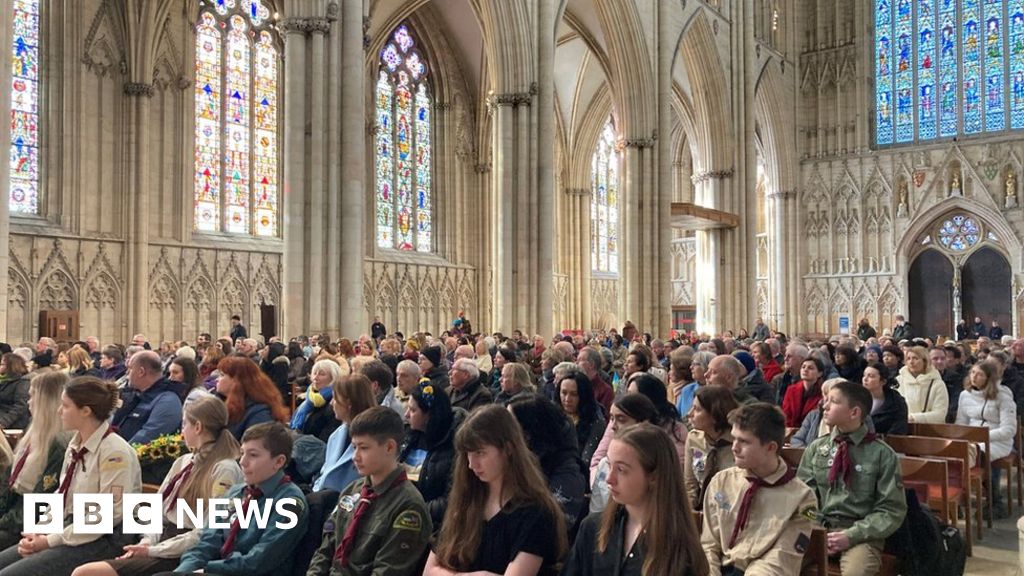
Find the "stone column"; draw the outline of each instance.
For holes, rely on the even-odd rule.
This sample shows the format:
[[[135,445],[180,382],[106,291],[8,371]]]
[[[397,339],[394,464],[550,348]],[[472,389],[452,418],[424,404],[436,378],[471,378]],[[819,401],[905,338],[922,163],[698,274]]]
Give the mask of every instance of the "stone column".
[[[281,22],[280,27],[285,36],[284,89],[284,164],[283,175],[284,207],[283,222],[284,240],[282,306],[284,334],[295,335],[304,333],[309,326],[308,255],[306,248],[309,244],[306,214],[307,198],[305,134],[306,120],[306,38],[298,20],[290,18]]]
[[[800,308],[797,296],[799,280],[798,260],[794,258],[788,253],[791,246],[797,246],[799,239],[799,228],[791,224],[790,214],[795,208],[796,193],[792,191],[775,191],[767,196],[769,211],[769,232],[771,240],[772,260],[771,278],[773,283],[772,290],[775,329],[788,333],[794,333],[798,329],[799,319],[795,314]]]
[[[127,197],[129,218],[127,224],[126,244],[127,288],[126,325],[132,333],[146,330],[148,323],[148,249],[150,177],[150,161],[149,144],[151,120],[150,115],[150,100],[155,90],[151,83],[127,82],[122,89],[126,100],[127,120],[125,128],[125,188]]]
[[[326,193],[325,162],[325,139],[327,127],[325,121],[325,93],[324,86],[327,69],[325,65],[325,36],[330,28],[326,18],[311,18],[306,21],[306,28],[310,33],[307,40],[309,44],[308,91],[307,102],[309,106],[308,150],[305,155],[308,159],[308,234],[311,241],[305,247],[308,265],[306,276],[308,295],[308,331],[319,331],[333,327],[334,319],[327,315],[328,303],[337,297],[332,294],[335,286],[328,272],[328,264],[335,252],[338,223],[332,218]]]
[[[327,19],[330,30],[327,42],[327,55],[325,59],[329,70],[335,73],[326,73],[326,127],[327,137],[325,151],[327,178],[325,193],[328,234],[328,249],[331,255],[326,262],[327,293],[325,319],[329,326],[336,327],[341,325],[340,302],[335,292],[336,287],[340,285],[342,275],[341,268],[340,244],[341,232],[339,225],[343,215],[343,206],[341,202],[341,166],[338,160],[341,156],[341,120],[342,112],[341,75],[338,71],[341,63],[342,53],[342,25],[339,19],[339,3],[329,2],[327,12]]]
[[[657,219],[657,230],[655,237],[654,255],[656,259],[655,267],[656,297],[652,303],[655,326],[652,334],[667,338],[672,327],[672,296],[671,251],[672,233],[670,216],[673,193],[673,161],[671,129],[675,116],[672,107],[672,65],[678,46],[677,36],[672,33],[673,24],[669,2],[658,2],[658,39],[657,44],[658,102],[657,113],[659,130],[656,144],[657,156],[657,192],[654,208]]]
[[[367,135],[366,130],[366,82],[364,66],[364,27],[363,0],[347,0],[342,2],[342,158],[342,197],[341,280],[337,297],[341,304],[341,335],[353,338],[358,337],[368,327],[363,300],[363,264],[365,252],[366,178]]]
[[[535,331],[547,338],[553,333],[553,282],[555,238],[554,231],[555,208],[554,203],[554,136],[555,130],[554,79],[555,25],[556,0],[541,0],[539,16],[539,49],[537,113],[539,118],[537,165],[538,175],[538,192],[536,213],[539,220],[536,224],[538,251],[536,255],[537,275],[536,280],[537,290]]]
[[[0,162],[0,188],[2,195],[0,202],[0,296],[0,319],[0,341],[7,341],[8,281],[10,229],[9,207],[10,197],[10,162]],[[12,45],[12,26],[13,4],[12,0],[0,0],[0,45],[9,49]],[[11,65],[0,67],[0,86],[5,87],[0,92],[0,110],[3,114],[3,118],[10,118],[11,100],[10,89]],[[0,142],[10,143],[10,122],[2,122],[0,126]]]
[[[493,123],[493,146],[492,153],[494,161],[492,192],[492,217],[494,233],[492,263],[494,271],[493,278],[493,330],[508,334],[515,328],[514,303],[514,235],[514,177],[516,170],[514,162],[514,111],[512,98],[504,96],[492,97]]]

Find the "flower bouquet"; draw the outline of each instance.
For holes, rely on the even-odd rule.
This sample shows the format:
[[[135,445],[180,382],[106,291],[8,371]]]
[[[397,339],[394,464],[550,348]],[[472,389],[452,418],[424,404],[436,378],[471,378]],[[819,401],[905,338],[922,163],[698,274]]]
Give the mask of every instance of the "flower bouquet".
[[[135,450],[142,470],[143,482],[148,483],[160,484],[173,463],[177,458],[186,453],[188,449],[180,433],[175,434],[163,434],[147,444],[132,443],[132,446]]]

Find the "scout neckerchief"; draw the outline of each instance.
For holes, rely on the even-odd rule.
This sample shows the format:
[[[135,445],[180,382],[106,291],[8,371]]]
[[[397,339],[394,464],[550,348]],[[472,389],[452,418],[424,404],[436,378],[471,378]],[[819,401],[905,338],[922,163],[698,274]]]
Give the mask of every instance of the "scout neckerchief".
[[[362,519],[367,512],[371,504],[385,492],[398,486],[407,481],[407,475],[403,469],[386,489],[382,491],[373,490],[368,481],[365,481],[360,491],[360,499],[352,518],[348,524],[341,542],[334,555],[334,559],[340,562],[342,566],[348,566],[348,555],[354,543],[359,525]]]
[[[849,486],[850,481],[854,470],[854,466],[850,450],[850,445],[853,441],[848,434],[840,434],[833,441],[839,445],[828,474],[828,480],[830,484],[834,484],[841,478],[844,485]],[[867,432],[861,444],[866,444],[874,441],[876,437],[875,433]]]
[[[746,478],[750,484],[744,494],[738,511],[737,518],[732,531],[729,543],[729,548],[733,547],[741,532],[746,526],[754,497],[759,489],[763,487],[772,488],[784,485],[791,481],[796,476],[796,471],[788,466],[786,472],[776,481],[771,483],[755,475],[748,475]]]
[[[9,488],[13,488],[25,464],[30,453],[31,446],[26,444],[26,448],[14,467],[8,481]]]
[[[65,477],[58,490],[58,493],[63,494],[65,505],[67,504],[66,499],[74,476],[80,462],[83,473],[85,470],[84,457],[90,451],[83,445],[80,449],[72,450],[72,458],[65,472]],[[101,438],[101,441],[117,430],[115,426],[109,426]]]
[[[226,559],[232,554],[240,527],[240,522],[239,515],[236,516],[232,523],[227,537],[221,549],[221,558]],[[258,486],[247,485],[244,489],[244,496],[241,506],[241,513],[245,514],[251,501],[264,496],[262,489]],[[275,493],[277,488],[291,481],[289,475],[284,475],[275,487]]]

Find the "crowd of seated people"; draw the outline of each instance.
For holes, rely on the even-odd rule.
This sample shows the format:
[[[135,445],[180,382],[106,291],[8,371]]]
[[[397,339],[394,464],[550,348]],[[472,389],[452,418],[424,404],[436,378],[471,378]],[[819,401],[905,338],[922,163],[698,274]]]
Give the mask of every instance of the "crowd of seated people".
[[[1024,339],[954,341],[845,335],[826,340],[790,339],[758,323],[751,337],[676,334],[664,341],[639,332],[631,323],[619,330],[556,334],[550,342],[539,336],[466,333],[466,319],[442,335],[388,333],[375,325],[375,337],[333,340],[325,335],[262,342],[233,327],[234,337],[150,344],[140,333],[126,346],[96,340],[62,344],[48,338],[15,349],[0,343],[0,500],[0,575],[133,575],[203,573],[220,575],[521,574],[800,574],[814,526],[825,527],[827,550],[846,575],[877,574],[886,540],[904,523],[907,509],[897,456],[885,442],[886,435],[906,435],[913,423],[953,423],[989,429],[990,444],[971,446],[971,459],[999,460],[1015,453],[1019,408],[1024,402]],[[163,532],[142,536],[123,534],[119,506],[112,534],[23,534],[22,497],[30,493],[110,493],[116,502],[144,489],[163,495]],[[288,529],[176,525],[178,498],[191,505],[222,497],[237,498],[246,505],[285,499],[296,521]],[[173,436],[186,451],[158,466],[139,459],[145,446]],[[991,476],[995,515],[1006,515],[997,467]],[[799,466],[791,469],[782,458],[783,446],[804,448]]]

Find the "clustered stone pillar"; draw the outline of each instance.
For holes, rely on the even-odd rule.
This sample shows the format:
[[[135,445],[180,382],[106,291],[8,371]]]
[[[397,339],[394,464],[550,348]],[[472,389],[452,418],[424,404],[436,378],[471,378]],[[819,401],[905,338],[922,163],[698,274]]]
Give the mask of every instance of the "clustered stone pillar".
[[[367,136],[366,131],[366,81],[364,67],[364,35],[368,22],[364,20],[363,1],[342,0],[342,89],[341,104],[342,126],[342,151],[341,160],[343,180],[341,194],[342,215],[341,224],[341,277],[339,282],[340,324],[342,335],[354,338],[367,329],[368,324],[364,308],[363,287],[363,257],[365,253],[366,175]]]
[[[292,335],[305,333],[309,326],[309,312],[310,302],[307,285],[308,255],[306,248],[309,244],[306,216],[307,195],[305,174],[306,76],[306,37],[297,20],[286,19],[279,24],[285,40],[284,83],[284,155],[283,186],[284,204],[282,226],[284,233],[283,319],[284,333]]]
[[[126,98],[127,122],[125,129],[125,174],[129,216],[126,237],[128,306],[125,321],[129,331],[139,330],[148,325],[147,317],[149,297],[148,282],[148,261],[149,195],[147,191],[149,186],[149,128],[152,124],[150,116],[150,100],[155,89],[151,83],[129,82],[124,85],[123,92]]]
[[[4,191],[0,204],[0,273],[0,304],[0,318],[4,319],[0,324],[0,341],[7,341],[7,323],[9,248],[10,222],[9,214],[10,182],[10,162],[0,162],[0,190]],[[0,46],[12,46],[12,24],[13,4],[12,0],[0,0]],[[0,108],[4,113],[3,118],[10,118],[11,100],[10,89],[0,90]],[[0,86],[10,87],[11,65],[0,67]],[[2,122],[0,126],[0,142],[10,142],[10,122]]]

